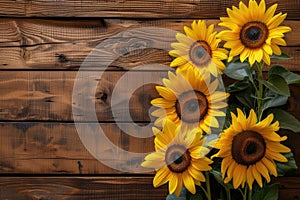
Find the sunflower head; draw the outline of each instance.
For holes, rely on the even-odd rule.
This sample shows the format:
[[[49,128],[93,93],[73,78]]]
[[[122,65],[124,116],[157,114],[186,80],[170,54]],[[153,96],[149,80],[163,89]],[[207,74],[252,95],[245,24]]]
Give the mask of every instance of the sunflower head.
[[[200,182],[205,182],[205,178],[202,171],[207,171],[212,169],[209,165],[213,162],[205,156],[210,150],[204,146],[206,140],[202,136],[198,129],[190,130],[183,130],[170,120],[166,120],[162,131],[156,133],[155,144],[155,149],[156,151],[146,156],[145,160],[142,164],[143,167],[153,168],[156,170],[156,174],[153,180],[154,187],[158,187],[168,182],[169,182],[169,193],[174,194],[178,196],[183,186],[185,186],[192,194],[196,193],[195,184],[200,186]]]
[[[215,147],[221,150],[213,157],[219,157],[223,158],[221,166],[221,171],[223,178],[225,178],[224,182],[227,183],[233,180],[234,189],[240,186],[244,187],[245,183],[247,183],[251,190],[254,180],[258,183],[261,188],[263,186],[262,177],[264,177],[270,183],[270,174],[276,176],[277,176],[277,171],[275,161],[280,162],[287,162],[287,159],[280,153],[286,153],[290,152],[290,149],[279,143],[288,137],[281,137],[275,132],[279,130],[279,122],[272,123],[273,118],[273,114],[271,114],[266,118],[258,123],[254,110],[251,110],[248,119],[239,108],[238,111],[238,115],[231,113],[232,121],[232,125],[222,133],[221,132],[220,138]]]
[[[151,114],[158,119],[154,122],[155,126],[162,127],[163,121],[167,118],[173,121],[174,123],[179,124],[190,129],[197,128],[209,134],[211,133],[211,127],[217,128],[221,127],[219,122],[225,118],[225,109],[227,105],[225,100],[228,96],[228,94],[224,92],[224,88],[217,78],[212,80],[210,74],[207,70],[201,70],[194,68],[188,68],[187,70],[175,73],[169,72],[169,79],[163,79],[164,86],[157,86],[156,88],[161,97],[162,98],[157,98],[151,101],[152,105],[159,107]]]
[[[278,4],[275,4],[266,10],[266,5],[264,0],[261,0],[259,4],[254,0],[249,0],[248,8],[241,0],[238,8],[234,6],[230,10],[228,7],[227,11],[228,17],[221,17],[219,25],[226,27],[230,30],[225,30],[220,32],[217,37],[225,41],[224,47],[230,49],[229,61],[235,56],[240,56],[240,59],[243,63],[247,58],[251,66],[256,62],[264,62],[268,65],[270,65],[270,56],[273,54],[280,55],[281,51],[278,45],[285,46],[284,33],[291,31],[291,28],[286,26],[280,26],[284,19],[286,18],[287,14],[277,13],[279,14],[274,15]]]
[[[176,35],[177,43],[172,43],[173,50],[169,52],[171,56],[176,57],[169,66],[174,67],[178,67],[179,70],[183,70],[189,67],[206,68],[216,77],[220,73],[226,68],[224,64],[221,60],[227,59],[227,51],[224,49],[218,47],[221,40],[216,38],[216,32],[214,32],[214,25],[212,24],[207,27],[205,21],[200,20],[198,21],[193,21],[191,28],[186,26],[184,27],[185,35],[180,33]]]

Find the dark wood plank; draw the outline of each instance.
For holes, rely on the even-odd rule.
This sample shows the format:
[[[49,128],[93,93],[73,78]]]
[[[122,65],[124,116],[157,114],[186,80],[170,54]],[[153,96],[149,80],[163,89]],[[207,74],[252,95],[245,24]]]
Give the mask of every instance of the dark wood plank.
[[[9,120],[18,121],[22,120],[55,121],[74,121],[72,107],[79,113],[81,113],[81,117],[77,116],[76,120],[85,121],[118,121],[129,122],[130,116],[133,121],[146,122],[150,122],[150,113],[153,108],[150,104],[151,99],[158,97],[154,83],[160,84],[163,77],[167,77],[167,71],[130,71],[126,73],[118,71],[109,71],[102,73],[101,77],[95,77],[95,72],[82,72],[86,76],[92,76],[93,78],[87,77],[89,84],[97,86],[95,95],[83,99],[89,102],[95,102],[95,111],[90,107],[85,106],[72,103],[72,97],[73,93],[78,94],[83,91],[89,91],[90,86],[83,85],[78,91],[73,89],[76,78],[77,72],[67,71],[18,71],[2,71],[0,74],[0,89],[1,93],[0,100],[0,120]],[[298,103],[300,98],[299,94],[300,85],[291,85],[291,96],[285,109],[300,119],[300,108]],[[97,119],[91,120],[89,116],[96,111]],[[225,79],[225,84],[229,84],[230,80]],[[153,84],[146,83],[147,78]],[[112,110],[112,106],[115,111],[113,116]],[[136,87],[136,89],[131,88]]]
[[[81,116],[81,121],[90,121],[87,117],[94,113],[93,107],[78,105],[77,99],[72,103],[72,99],[73,91],[77,94],[88,91],[93,87],[90,85],[80,85],[81,82],[77,81],[80,87],[76,92],[72,89],[76,80],[77,72],[53,71],[33,71],[29,72],[3,71],[0,74],[0,89],[1,93],[0,100],[0,120],[37,120],[42,121],[46,120],[55,121],[71,121],[74,119],[72,113],[72,107],[78,112],[84,112]],[[162,78],[167,76],[167,71],[155,72],[141,72],[137,71],[123,72],[117,71],[115,72],[105,72],[98,76],[93,72],[82,72],[89,81],[88,82],[96,87],[96,93],[90,97],[86,97],[85,101],[95,104],[95,108],[98,119],[92,120],[111,121],[128,121],[131,115],[132,121],[150,121],[149,117],[150,101],[154,98],[158,97],[154,82],[161,83]],[[112,102],[113,91],[118,88],[119,92],[115,92]],[[148,81],[154,85],[144,84],[143,81]],[[114,117],[112,111],[112,107],[116,110]],[[136,90],[130,91],[134,86],[137,86]],[[120,80],[121,76],[123,81]]]
[[[52,199],[61,200],[72,199],[76,200],[83,199],[102,199],[106,200],[117,199],[127,200],[154,199],[160,200],[165,198],[168,193],[167,185],[157,188],[153,188],[152,183],[153,177],[133,177],[127,176],[129,177],[22,177],[0,177],[0,199],[13,200],[41,199],[48,200]],[[300,179],[295,177],[286,177],[278,179],[280,180],[279,200],[292,200],[299,199],[300,195]]]
[[[168,193],[166,185],[159,188],[153,188],[152,183],[152,177],[29,177],[25,178],[13,177],[0,177],[0,199],[11,200],[23,200],[34,199],[53,200],[51,199],[60,200],[77,200],[90,199],[99,200],[97,199],[106,200],[118,199],[127,200],[138,200],[143,199],[160,200],[165,198]]]
[[[97,134],[94,127],[98,125],[92,123],[88,124],[80,123],[85,127],[84,131],[78,132],[74,123],[52,123],[48,122],[42,123],[37,123],[25,122],[23,123],[0,123],[0,139],[1,143],[0,150],[0,174],[14,173],[39,174],[110,174],[151,172],[141,167],[140,163],[144,160],[144,156],[148,153],[154,151],[153,138],[151,128],[139,123],[137,128],[132,126],[132,124],[122,124],[122,132],[116,123],[99,123],[105,136],[94,137],[93,134]],[[88,150],[95,141],[98,141],[96,145],[99,146],[95,152],[91,154]],[[88,136],[89,141],[84,141],[79,138]],[[101,162],[97,160],[95,156],[100,156]],[[120,152],[121,149],[131,153]],[[113,147],[110,146],[108,140],[112,143]]]
[[[77,21],[56,20],[17,19],[0,19],[0,69],[49,69],[53,70],[58,69],[78,69],[87,56],[94,50],[94,60],[86,60],[88,69],[107,69],[127,70],[142,64],[151,63],[169,64],[170,58],[166,50],[171,49],[170,44],[175,41],[174,33],[155,29],[149,33],[149,29],[140,30],[133,33],[134,28],[150,27],[155,28],[163,28],[183,32],[183,25],[190,25],[191,20],[176,21],[174,20],[146,20],[142,21],[126,20],[75,20]],[[289,46],[293,46],[295,48],[284,48],[284,51],[294,56],[293,61],[283,62],[290,70],[296,70],[299,63],[299,52],[300,40],[299,21],[286,21],[285,23],[293,28],[293,31],[287,34],[286,39]],[[106,45],[102,48],[94,49],[105,40],[115,36],[115,39],[111,41],[112,45]],[[104,64],[110,63],[107,54],[108,48],[116,57],[111,64]],[[210,20],[207,22],[217,24],[218,20]],[[127,33],[119,34],[123,31],[127,31]],[[139,48],[148,48],[143,51]],[[216,29],[221,31],[221,28]]]
[[[120,151],[116,151],[109,147],[107,142],[103,139],[96,144],[102,147],[96,155],[101,155],[101,163],[91,154],[86,150],[91,146],[83,144],[91,144],[79,139],[83,132],[78,132],[73,123],[57,123],[45,122],[41,123],[23,122],[6,123],[2,122],[0,125],[0,139],[1,143],[0,150],[0,174],[14,174],[18,173],[35,174],[118,174],[128,172],[137,172],[142,169],[138,167],[143,160],[144,156],[139,154],[152,152],[154,148],[151,128],[141,124],[137,128],[132,126],[132,123],[128,124],[122,124],[123,131],[114,123],[99,123],[107,138],[113,143],[115,148],[137,153],[140,155],[125,154]],[[284,143],[291,148],[297,163],[300,164],[300,149],[298,148],[300,144],[300,134],[296,134],[289,131],[281,130],[281,133],[288,136],[288,140]],[[86,125],[83,134],[88,137],[95,132],[92,125],[98,125],[91,123],[82,123],[82,125]],[[300,176],[300,168],[294,174]],[[91,137],[91,140],[96,141],[95,139]],[[114,166],[113,169],[108,166]],[[143,131],[140,130],[143,126]]]
[[[96,1],[86,0],[82,1],[72,0],[59,1],[43,0],[30,1],[22,0],[12,2],[8,0],[5,0],[0,2],[0,16],[45,17],[115,17],[119,18],[123,17],[130,18],[217,18],[226,14],[226,8],[234,5],[238,5],[239,0],[229,1],[220,0],[210,1],[195,1],[181,0],[173,1],[161,0],[143,1],[139,0],[123,1]],[[294,19],[299,19],[299,8],[300,10],[299,2],[296,0],[285,1],[281,0],[268,0],[267,3],[268,6],[275,3],[279,3],[278,12],[287,12],[289,13],[288,17]],[[249,0],[242,0],[247,3]]]

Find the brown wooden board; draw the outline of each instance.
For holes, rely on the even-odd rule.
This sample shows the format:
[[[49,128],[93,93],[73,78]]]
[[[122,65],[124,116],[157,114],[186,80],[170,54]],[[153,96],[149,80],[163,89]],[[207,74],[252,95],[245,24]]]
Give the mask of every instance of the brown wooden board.
[[[81,124],[80,126],[84,125],[85,129],[79,133],[73,123],[53,123],[47,122],[43,123],[26,122],[22,123],[0,123],[0,174],[14,173],[39,174],[109,174],[132,173],[140,172],[137,170],[142,170],[148,174],[151,170],[146,171],[139,165],[144,159],[145,154],[154,151],[153,136],[151,129],[144,124],[138,124],[138,127],[133,127],[132,124],[122,124],[123,131],[121,131],[117,124],[109,123],[103,123],[97,124],[89,123]],[[104,135],[95,137],[93,135],[101,134],[93,129],[94,125],[100,126]],[[87,149],[96,144],[97,150],[90,153]],[[85,137],[89,142],[80,139]],[[95,158],[96,156],[102,161],[100,162]],[[122,149],[130,153],[121,152]],[[111,149],[110,141],[113,145]],[[135,137],[131,136],[135,133]]]
[[[0,177],[0,199],[11,200],[26,200],[30,199],[57,200],[81,200],[85,199],[96,200],[110,200],[114,199],[131,200],[135,199],[138,200],[143,199],[160,200],[165,198],[168,193],[166,185],[157,189],[153,188],[152,183],[152,177],[128,177],[29,177],[25,178],[15,177]]]
[[[15,122],[7,123],[1,122],[0,125],[0,174],[17,174],[21,173],[32,174],[113,174],[141,172],[140,164],[143,160],[143,153],[148,154],[154,150],[153,138],[151,128],[146,126],[146,124],[138,124],[140,127],[133,127],[131,123],[121,125],[123,132],[119,129],[120,124],[110,123],[102,123],[98,124],[88,123],[81,123],[86,127],[82,133],[81,129],[76,129],[75,124],[69,123],[57,123],[45,122],[41,123],[27,122]],[[284,143],[291,148],[297,163],[300,164],[300,134],[296,134],[285,130],[281,130],[281,135],[288,135],[288,140]],[[101,134],[92,129],[93,125],[100,125],[105,135],[101,140],[95,137],[90,138],[91,142],[87,144],[86,140],[82,140],[83,137],[89,137],[93,134]],[[94,143],[99,146],[97,151],[90,152],[86,149],[91,147]],[[119,150],[124,150],[130,152],[130,154],[123,153]],[[294,175],[300,175],[300,168]],[[108,141],[113,144],[113,148],[110,147]],[[100,162],[93,156],[99,156]],[[149,174],[152,170],[145,172]]]
[[[94,72],[82,72],[76,77],[78,73],[71,71],[0,71],[0,89],[1,93],[0,100],[0,120],[9,120],[18,121],[22,120],[39,121],[74,121],[73,115],[76,115],[75,121],[120,121],[127,122],[131,121],[140,122],[150,122],[150,113],[155,108],[151,106],[150,101],[155,98],[159,97],[155,89],[155,84],[161,84],[162,78],[167,77],[167,71],[130,71],[126,72],[114,71],[107,71],[101,74]],[[299,94],[300,85],[291,85],[291,96],[288,102],[285,109],[300,119]],[[79,98],[81,93],[86,94],[90,94],[79,101],[71,95]],[[87,105],[82,104],[83,100],[90,103]],[[92,92],[92,87],[96,87],[96,92]],[[92,118],[93,113],[96,113],[97,118]],[[230,80],[226,79],[225,84],[229,83]],[[73,89],[75,83],[79,86]],[[77,117],[78,113],[82,116]]]
[[[75,177],[0,177],[0,198],[8,200],[25,200],[29,199],[60,200],[98,199],[109,200],[115,199],[130,200],[139,200],[144,199],[159,200],[164,199],[168,193],[167,185],[155,189],[152,185],[152,181],[153,177],[136,177],[132,176],[124,177],[116,177],[112,176],[108,177]],[[286,177],[275,180],[274,182],[280,181],[279,184],[279,200],[292,200],[299,199],[300,195],[300,178]]]
[[[0,2],[0,16],[41,17],[115,17],[120,18],[124,17],[129,18],[217,18],[226,14],[226,8],[234,5],[238,5],[239,0],[227,1],[222,0],[208,1],[195,1],[181,0],[173,1],[161,0],[143,1],[139,0],[123,1],[113,0],[115,1],[96,1],[86,0],[82,1],[74,0],[54,1],[48,0],[37,0],[33,1],[21,0],[13,2],[5,0]],[[269,6],[275,3],[279,3],[278,12],[288,12],[288,17],[294,19],[299,19],[299,12],[300,6],[298,0],[291,0],[287,1],[281,0],[267,0],[267,5]],[[248,2],[247,0],[243,0],[244,2]]]
[[[182,32],[184,25],[189,25],[193,20],[119,20],[115,19],[95,20],[52,20],[30,19],[0,19],[0,69],[29,69],[33,70],[38,69],[61,70],[75,70],[79,69],[85,59],[86,69],[101,70],[107,69],[112,70],[128,70],[143,64],[154,63],[169,65],[171,59],[167,51],[171,49],[170,44],[175,41],[174,35],[176,30]],[[300,40],[299,21],[286,21],[285,24],[291,26],[293,31],[286,35],[287,44],[292,47],[283,48],[283,51],[293,56],[293,60],[279,62],[291,70],[298,70],[299,61],[300,57],[299,52]],[[93,51],[94,59],[87,59],[87,56]],[[210,20],[207,22],[217,24],[219,20]],[[107,52],[111,52],[115,59],[107,56]],[[102,42],[110,38],[109,44]],[[152,27],[151,31],[149,31],[148,27]],[[134,28],[145,28],[138,30]],[[165,27],[167,30],[160,29]],[[99,47],[100,43],[104,46]],[[215,30],[221,30],[220,27]]]

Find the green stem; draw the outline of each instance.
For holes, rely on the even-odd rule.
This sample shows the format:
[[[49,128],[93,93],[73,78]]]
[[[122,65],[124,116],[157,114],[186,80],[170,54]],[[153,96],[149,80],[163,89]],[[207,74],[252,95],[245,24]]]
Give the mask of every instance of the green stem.
[[[251,191],[250,187],[248,187],[249,192],[248,193],[248,200],[252,200],[252,189]]]
[[[231,198],[230,189],[226,189],[227,199],[227,200],[231,200]]]
[[[205,172],[206,180],[206,186],[207,196],[207,200],[211,200],[211,194],[210,185],[210,181],[209,172]]]
[[[257,93],[257,96],[258,100],[257,98],[258,107],[257,114],[259,118],[258,120],[260,121],[262,117],[262,113],[263,99],[263,64],[256,63],[258,64],[256,64],[258,75],[258,83],[259,85]]]
[[[247,200],[247,193],[248,189],[247,185],[246,185],[243,197],[243,200]]]

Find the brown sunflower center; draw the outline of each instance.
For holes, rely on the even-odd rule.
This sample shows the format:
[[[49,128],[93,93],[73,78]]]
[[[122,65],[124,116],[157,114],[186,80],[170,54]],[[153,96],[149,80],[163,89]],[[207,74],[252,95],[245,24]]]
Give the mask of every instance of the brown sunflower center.
[[[192,123],[199,122],[207,114],[208,108],[208,104],[206,96],[202,93],[201,92],[192,90],[181,94],[178,98],[177,102],[176,103],[176,112],[179,118],[183,121],[188,123]]]
[[[264,23],[257,21],[247,22],[241,29],[240,34],[240,39],[242,43],[245,47],[253,49],[257,48],[261,48],[267,39],[269,34],[268,27]]]
[[[181,173],[185,171],[190,165],[191,161],[191,157],[189,151],[182,145],[175,144],[175,145],[170,146],[167,150],[165,156],[165,161],[170,171],[174,172],[175,173]]]
[[[248,166],[254,164],[259,161],[265,156],[266,148],[266,144],[264,139],[259,133],[252,131],[243,131],[235,136],[233,139],[231,152],[232,154],[233,159],[239,164]]]
[[[205,66],[211,61],[212,51],[210,46],[207,42],[203,40],[200,40],[193,43],[189,51],[189,55],[191,62],[195,64],[196,66],[201,67]]]

